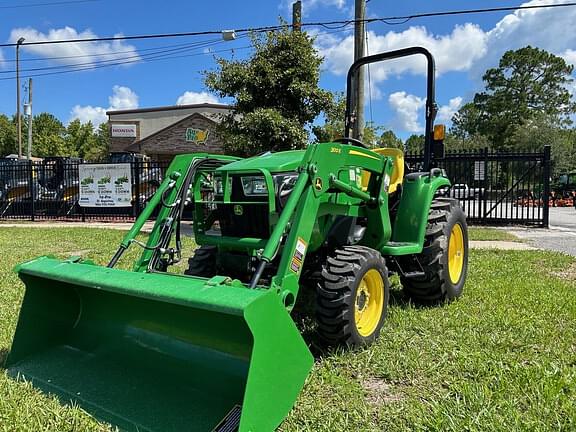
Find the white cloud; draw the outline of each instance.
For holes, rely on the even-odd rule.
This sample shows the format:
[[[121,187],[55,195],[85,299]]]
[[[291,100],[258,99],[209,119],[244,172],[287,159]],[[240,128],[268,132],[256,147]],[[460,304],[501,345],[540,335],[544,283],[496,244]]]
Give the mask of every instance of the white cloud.
[[[199,92],[187,91],[178,97],[176,104],[179,105],[195,104],[210,103],[218,103],[219,99],[213,95],[207,92]]]
[[[576,50],[568,49],[563,53],[562,52],[561,56],[567,63],[571,65],[576,66]]]
[[[4,67],[4,58],[2,50],[0,48],[0,68]]]
[[[454,98],[450,99],[448,105],[444,105],[439,108],[437,116],[437,120],[441,122],[450,122],[454,115],[462,105],[463,98],[459,96]]]
[[[419,120],[424,118],[425,99],[402,91],[391,93],[388,99],[390,105],[395,114],[392,124],[403,131],[414,133],[419,133],[425,131]],[[439,107],[436,121],[444,123],[449,123],[457,110],[462,106],[463,98],[459,96],[449,100],[448,104]]]
[[[56,57],[53,62],[61,64],[74,65],[87,68],[93,67],[95,62],[117,60],[136,62],[140,59],[135,47],[122,41],[66,43],[38,45],[26,45],[26,42],[39,41],[50,41],[70,39],[88,39],[99,37],[90,30],[79,31],[69,26],[58,29],[50,29],[46,34],[30,27],[12,29],[9,40],[14,43],[21,37],[25,37],[25,43],[21,49],[27,53],[42,57]],[[122,36],[120,33],[114,36]]]
[[[475,64],[472,73],[472,77],[480,77],[487,68],[496,66],[502,55],[508,50],[513,50],[529,45],[540,48],[561,56],[572,63],[576,60],[575,53],[572,49],[576,46],[576,33],[569,31],[576,21],[576,7],[561,7],[557,8],[520,10],[506,16],[497,23],[495,27],[486,33],[488,49],[486,55]],[[545,4],[557,4],[566,3],[566,0],[533,0],[522,4],[524,6],[529,6]]]
[[[106,109],[99,107],[94,107],[90,105],[86,106],[75,105],[71,111],[71,116],[70,121],[77,119],[82,123],[86,123],[91,122],[96,128],[102,123],[107,121]]]
[[[113,88],[113,94],[109,98],[109,110],[131,109],[139,107],[139,99],[137,94],[129,88],[124,86],[115,85]]]
[[[456,25],[451,32],[444,34],[433,34],[422,26],[413,26],[401,32],[391,31],[385,34],[368,33],[370,54],[413,46],[422,46],[430,50],[435,57],[438,76],[451,71],[469,71],[472,79],[479,82],[486,69],[496,66],[504,52],[530,45],[549,51],[565,58],[567,62],[576,65],[576,33],[566,30],[572,28],[576,19],[576,7],[519,10],[505,16],[490,31],[485,31],[475,24]],[[316,43],[319,53],[326,58],[323,68],[337,75],[344,75],[353,61],[353,35],[349,34],[343,37],[339,37],[332,34],[318,33]],[[406,73],[424,75],[426,70],[424,60],[420,55],[407,58],[371,65],[373,84],[381,83],[389,77]],[[523,4],[523,6],[566,3],[566,0],[533,0]]]
[[[390,94],[389,99],[389,103],[396,115],[393,121],[398,128],[404,131],[411,132],[422,132],[423,128],[418,121],[419,115],[419,111],[424,107],[425,103],[424,99],[402,91]]]
[[[429,33],[425,27],[411,27],[402,32],[389,32],[384,35],[378,35],[372,31],[368,33],[369,45],[371,54],[415,46],[423,46],[430,50],[435,57],[437,74],[441,74],[449,71],[464,71],[469,69],[475,60],[483,56],[486,51],[485,33],[476,24],[456,25],[451,34],[439,36]],[[353,34],[339,40],[332,35],[319,34],[316,43],[320,54],[324,56],[327,68],[337,75],[345,74],[353,60]],[[371,65],[372,79],[378,82],[382,81],[392,74],[401,74],[407,72],[414,74],[426,74],[425,59],[421,56],[412,56],[402,59],[378,63]]]
[[[335,8],[340,11],[346,11],[346,0],[302,0],[302,14],[307,15],[311,10],[322,7],[322,8],[326,8],[330,7]],[[282,0],[279,7],[283,9],[287,12],[291,13],[294,0]]]
[[[106,111],[110,110],[129,109],[139,108],[139,99],[137,94],[129,88],[124,86],[115,85],[112,90],[113,94],[108,98],[109,102],[109,106],[107,109],[102,107],[89,105],[85,106],[76,105],[72,108],[70,120],[78,119],[83,123],[91,122],[96,127],[107,121]]]

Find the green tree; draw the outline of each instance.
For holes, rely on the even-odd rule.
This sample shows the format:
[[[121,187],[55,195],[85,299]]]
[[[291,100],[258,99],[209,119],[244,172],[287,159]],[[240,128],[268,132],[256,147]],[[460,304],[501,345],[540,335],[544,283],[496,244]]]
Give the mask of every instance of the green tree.
[[[402,149],[405,147],[401,139],[396,136],[394,132],[390,130],[387,130],[381,134],[379,140],[379,147],[388,147]]]
[[[424,149],[425,139],[424,135],[419,135],[413,134],[406,140],[405,145],[405,151],[408,153],[423,153]]]
[[[33,135],[32,143],[33,142],[32,152],[33,156],[43,157],[50,156],[69,156],[71,151],[67,146],[64,137],[66,129],[60,120],[53,115],[48,113],[41,113],[33,117],[32,133]],[[25,132],[27,132],[27,124],[24,125]]]
[[[235,111],[224,117],[219,130],[224,139],[226,151],[240,155],[252,155],[269,150],[283,150],[303,148],[307,143],[308,137],[305,127],[311,124],[314,120],[330,102],[330,94],[318,87],[320,65],[322,60],[313,47],[313,39],[304,32],[292,32],[287,25],[280,31],[251,35],[254,53],[250,59],[242,61],[230,61],[217,58],[218,70],[204,73],[206,86],[220,97],[231,97],[235,99]]]
[[[464,140],[468,138],[479,134],[480,114],[481,114],[477,106],[472,102],[470,102],[465,104],[456,112],[452,118],[452,125],[449,132],[457,138]]]
[[[94,136],[94,140],[90,148],[85,149],[83,155],[84,159],[95,162],[100,162],[105,161],[109,153],[110,143],[110,137],[109,132],[108,123],[101,123],[96,131]]]
[[[530,152],[541,151],[545,145],[550,145],[551,149],[552,175],[556,177],[560,174],[576,170],[576,130],[559,128],[549,119],[544,116],[539,116],[524,122],[518,127],[513,132],[508,138],[508,142],[513,143],[515,149]]]
[[[17,153],[17,129],[14,118],[11,119],[7,116],[2,114],[0,117],[0,156],[5,156],[13,153]]]
[[[344,136],[344,121],[346,105],[346,99],[343,92],[335,92],[331,94],[331,102],[323,109],[325,121],[323,125],[316,125],[312,127],[312,131],[315,137],[316,142],[329,142]],[[382,128],[371,122],[366,122],[364,129],[363,140],[366,145],[370,147],[380,147],[381,138],[378,134]]]
[[[489,138],[495,149],[506,149],[515,144],[509,138],[518,127],[537,117],[544,118],[551,122],[565,127],[571,123],[570,115],[576,112],[576,106],[567,87],[572,81],[573,66],[566,63],[563,59],[544,50],[528,46],[514,51],[507,51],[500,60],[498,67],[487,70],[483,77],[485,84],[485,91],[475,94],[473,106],[465,104],[454,117],[455,133],[473,135],[479,133]]]
[[[477,150],[486,148],[490,148],[490,142],[488,138],[483,135],[479,134],[475,134],[471,135],[463,136],[456,134],[452,132],[447,133],[444,142],[446,151],[457,152],[455,151]]]
[[[66,146],[69,150],[71,156],[78,156],[83,158],[87,158],[86,155],[91,154],[97,145],[97,139],[92,122],[82,123],[78,119],[74,119],[67,127],[65,137]]]

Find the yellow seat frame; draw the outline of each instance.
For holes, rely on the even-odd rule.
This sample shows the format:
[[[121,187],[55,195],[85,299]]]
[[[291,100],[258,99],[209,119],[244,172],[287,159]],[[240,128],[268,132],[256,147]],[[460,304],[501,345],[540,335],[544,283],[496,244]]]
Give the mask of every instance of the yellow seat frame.
[[[375,148],[377,149],[372,149],[372,151],[386,157],[391,157],[394,164],[389,184],[388,193],[392,193],[397,192],[398,186],[402,184],[404,175],[404,155],[402,150],[395,148]],[[362,188],[366,191],[371,174],[367,172],[362,172]]]

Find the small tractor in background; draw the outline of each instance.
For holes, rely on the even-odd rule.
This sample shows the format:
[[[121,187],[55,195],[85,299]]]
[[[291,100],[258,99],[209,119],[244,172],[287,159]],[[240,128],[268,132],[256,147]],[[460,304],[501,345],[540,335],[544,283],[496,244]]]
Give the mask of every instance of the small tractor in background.
[[[73,157],[45,157],[37,167],[39,188],[38,199],[36,206],[37,211],[59,215],[71,215],[76,209],[79,196],[79,187],[78,164],[84,163],[81,158]]]
[[[15,204],[30,206],[32,199],[37,199],[38,193],[38,187],[34,172],[30,170],[30,161],[26,159],[20,159],[9,157],[0,159],[0,218],[10,213]]]
[[[574,206],[576,209],[576,171],[562,174],[558,177],[557,181],[552,184],[552,206],[557,207]]]
[[[443,127],[434,127],[434,60],[425,48],[416,47],[364,57],[349,68],[345,139],[309,145],[307,149],[266,154],[247,159],[211,154],[176,155],[156,192],[105,268],[77,257],[64,260],[44,256],[19,265],[16,270],[27,288],[7,365],[9,375],[25,378],[41,389],[77,403],[88,412],[123,429],[137,431],[215,431],[268,432],[274,430],[290,411],[313,365],[314,358],[290,315],[301,290],[314,289],[318,333],[327,344],[353,347],[370,345],[379,335],[388,312],[390,273],[398,274],[406,294],[416,302],[435,303],[460,297],[466,279],[468,256],[467,223],[458,201],[439,195],[451,183],[430,161],[442,154]],[[411,55],[424,55],[428,63],[425,170],[406,174],[402,151],[388,148],[370,149],[349,135],[354,119],[351,91],[358,67],[366,64]],[[193,255],[182,248],[182,213],[189,204],[194,212],[193,231],[198,248]],[[125,251],[136,244],[144,249],[129,271],[115,268]],[[135,239],[147,219],[158,208],[158,218],[145,244]],[[176,275],[174,264],[189,256],[186,272]]]

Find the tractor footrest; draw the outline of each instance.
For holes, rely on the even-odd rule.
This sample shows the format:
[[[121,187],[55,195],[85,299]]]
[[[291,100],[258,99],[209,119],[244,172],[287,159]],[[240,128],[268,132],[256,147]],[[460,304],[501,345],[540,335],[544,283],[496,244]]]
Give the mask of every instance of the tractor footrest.
[[[388,241],[381,250],[382,255],[389,255],[394,256],[407,255],[418,254],[422,251],[422,247],[419,243]]]

